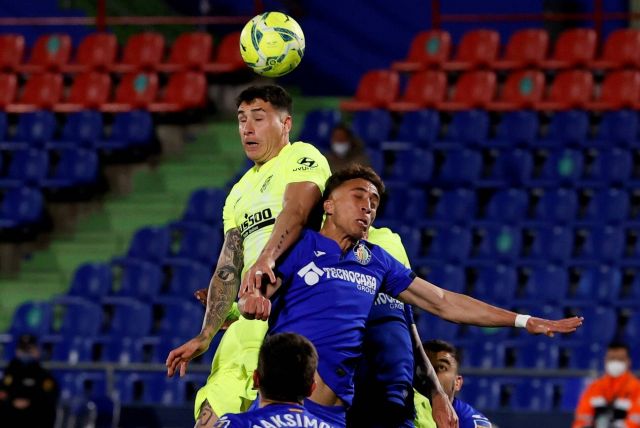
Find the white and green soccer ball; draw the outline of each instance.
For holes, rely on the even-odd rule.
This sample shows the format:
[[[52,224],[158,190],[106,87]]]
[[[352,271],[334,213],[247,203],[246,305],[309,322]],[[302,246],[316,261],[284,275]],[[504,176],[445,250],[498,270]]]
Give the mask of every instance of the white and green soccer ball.
[[[303,31],[297,22],[289,16],[280,12],[266,12],[252,18],[243,28],[240,38],[240,49],[241,55],[246,64],[256,73],[264,76],[275,77],[284,75],[294,70],[303,58],[305,47],[305,41]]]

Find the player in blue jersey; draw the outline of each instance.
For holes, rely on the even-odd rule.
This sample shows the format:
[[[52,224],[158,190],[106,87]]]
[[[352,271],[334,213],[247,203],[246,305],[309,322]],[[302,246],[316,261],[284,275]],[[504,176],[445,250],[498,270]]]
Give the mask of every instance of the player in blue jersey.
[[[569,333],[582,324],[582,319],[576,317],[553,321],[522,315],[486,304],[470,297],[444,290],[419,278],[381,248],[363,239],[375,215],[385,185],[371,168],[355,166],[331,175],[326,185],[323,206],[327,218],[319,232],[304,230],[299,240],[277,263],[276,269],[278,281],[263,288],[258,278],[242,283],[239,307],[243,316],[269,320],[269,334],[289,331],[304,335],[316,346],[319,358],[316,380],[318,386],[305,403],[309,410],[337,427],[345,427],[345,411],[352,403],[354,370],[360,356],[366,319],[377,294],[382,292],[453,322],[492,327],[520,326],[535,334]]]
[[[463,377],[459,374],[460,354],[456,347],[442,340],[432,340],[423,343],[423,347],[436,371],[439,380],[452,401],[455,410],[459,418],[459,424],[460,428],[491,428],[492,424],[484,415],[476,410],[470,405],[462,401],[455,397],[456,393],[461,390],[463,383]]]
[[[218,428],[254,428],[283,427],[304,428],[308,427],[321,428],[332,428],[329,424],[306,410],[302,405],[304,399],[310,395],[316,386],[314,379],[318,361],[318,355],[312,343],[303,336],[293,333],[280,333],[266,337],[260,349],[257,368],[253,374],[254,385],[259,391],[259,408],[245,413],[235,414],[226,414],[219,419],[214,426]]]

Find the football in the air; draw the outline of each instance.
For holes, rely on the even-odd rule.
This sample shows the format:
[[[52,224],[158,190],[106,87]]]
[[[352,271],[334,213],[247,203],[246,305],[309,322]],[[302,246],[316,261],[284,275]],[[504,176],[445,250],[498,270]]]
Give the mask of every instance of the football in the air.
[[[303,31],[297,22],[289,16],[280,12],[266,12],[252,18],[243,28],[240,38],[240,49],[242,57],[247,65],[258,74],[270,77],[276,77],[284,75],[292,71],[300,62],[304,54],[305,42]]]

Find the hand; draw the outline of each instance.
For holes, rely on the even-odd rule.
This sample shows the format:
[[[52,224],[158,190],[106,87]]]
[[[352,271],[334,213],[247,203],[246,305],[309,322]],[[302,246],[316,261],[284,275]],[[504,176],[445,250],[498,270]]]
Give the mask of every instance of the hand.
[[[199,335],[183,344],[179,347],[171,350],[167,358],[165,364],[167,368],[167,376],[171,377],[175,374],[177,369],[179,368],[180,377],[184,377],[188,365],[191,360],[205,352],[209,348],[210,341],[200,335]]]
[[[549,320],[533,317],[532,317],[527,320],[526,326],[525,326],[528,332],[535,335],[539,334],[543,334],[550,337],[553,337],[555,333],[570,333],[576,331],[576,329],[582,325],[583,317],[575,317],[558,320]]]
[[[238,300],[238,308],[241,314],[246,318],[250,320],[255,319],[266,321],[269,317],[271,309],[271,301],[256,290],[251,294],[246,294]]]
[[[441,390],[434,393],[432,397],[432,416],[438,428],[458,428],[459,424],[458,417],[449,398],[444,391]]]
[[[269,256],[261,254],[253,265],[246,271],[241,284],[238,296],[241,297],[244,295],[253,293],[256,288],[261,288],[263,283],[263,278],[268,277],[271,284],[276,284],[276,277],[273,271],[275,267],[275,261]]]
[[[195,298],[204,306],[206,307],[207,305],[208,289],[206,288],[202,288],[204,289],[198,289],[194,294]]]

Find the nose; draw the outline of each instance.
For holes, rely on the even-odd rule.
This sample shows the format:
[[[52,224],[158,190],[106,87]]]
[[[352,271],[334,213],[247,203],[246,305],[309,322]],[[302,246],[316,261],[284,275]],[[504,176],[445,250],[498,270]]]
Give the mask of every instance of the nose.
[[[254,132],[254,128],[253,125],[250,120],[247,120],[242,126],[242,131],[243,135],[249,135],[253,133]]]
[[[371,206],[369,202],[366,203],[366,204],[362,206],[362,210],[367,214],[371,214],[372,210]]]

